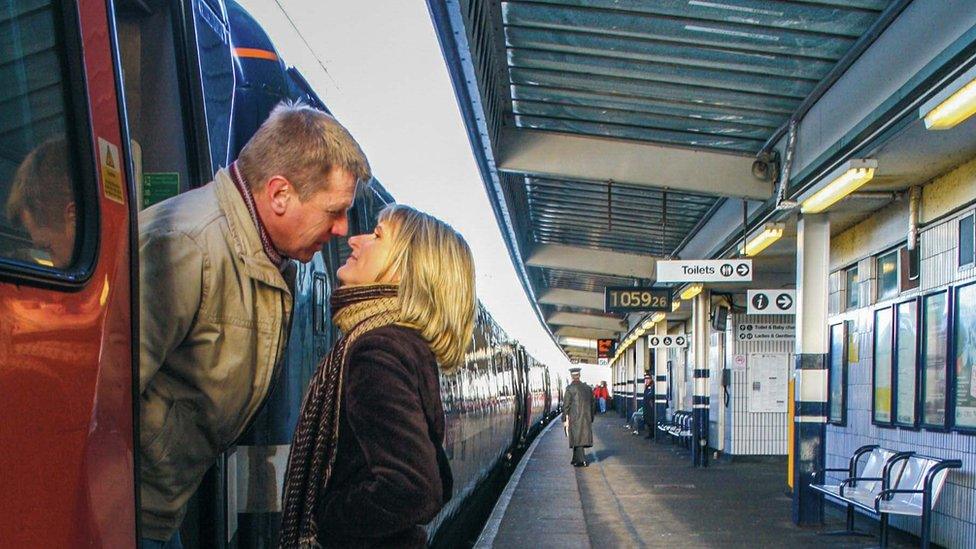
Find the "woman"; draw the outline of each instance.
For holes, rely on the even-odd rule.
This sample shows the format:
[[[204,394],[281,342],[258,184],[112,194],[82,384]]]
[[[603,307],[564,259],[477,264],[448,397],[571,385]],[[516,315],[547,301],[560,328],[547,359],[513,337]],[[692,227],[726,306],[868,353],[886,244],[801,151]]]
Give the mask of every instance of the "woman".
[[[317,370],[304,400],[287,469],[280,547],[424,547],[427,535],[422,526],[433,518],[451,495],[452,477],[442,446],[444,423],[437,367],[449,372],[461,364],[473,330],[475,307],[473,258],[465,240],[448,225],[428,215],[402,205],[392,205],[381,211],[375,232],[350,238],[351,256],[337,273],[342,286],[331,296],[333,319],[343,335]]]

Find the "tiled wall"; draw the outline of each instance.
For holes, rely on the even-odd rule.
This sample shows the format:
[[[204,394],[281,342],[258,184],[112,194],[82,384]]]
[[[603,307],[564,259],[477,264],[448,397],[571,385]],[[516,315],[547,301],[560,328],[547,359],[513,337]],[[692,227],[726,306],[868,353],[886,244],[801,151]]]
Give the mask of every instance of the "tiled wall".
[[[831,273],[829,288],[830,324],[845,320],[853,321],[853,340],[856,344],[856,362],[849,364],[847,392],[847,423],[845,427],[828,425],[826,441],[826,467],[846,467],[850,455],[860,446],[874,444],[900,451],[912,450],[918,453],[939,457],[962,459],[963,467],[950,473],[933,515],[932,541],[947,547],[976,548],[976,435],[918,429],[874,426],[871,421],[873,313],[876,309],[934,290],[976,279],[976,269],[958,269],[956,259],[958,240],[956,228],[959,216],[953,216],[925,229],[921,234],[921,283],[919,288],[882,303],[874,303],[875,284],[873,256],[858,258],[860,281],[857,288],[845,288],[845,278],[840,270]],[[875,227],[862,224],[849,230],[861,233],[853,236],[845,233],[839,242],[842,247],[846,241],[875,242],[890,238],[890,234],[875,234]],[[893,516],[890,524],[919,535],[920,519],[913,517]],[[842,311],[847,291],[859,291],[862,307],[853,311]],[[845,267],[851,264],[850,258],[835,262],[835,251],[832,243],[832,267]],[[851,248],[837,250],[840,255],[851,254]],[[863,246],[864,254],[880,251]]]

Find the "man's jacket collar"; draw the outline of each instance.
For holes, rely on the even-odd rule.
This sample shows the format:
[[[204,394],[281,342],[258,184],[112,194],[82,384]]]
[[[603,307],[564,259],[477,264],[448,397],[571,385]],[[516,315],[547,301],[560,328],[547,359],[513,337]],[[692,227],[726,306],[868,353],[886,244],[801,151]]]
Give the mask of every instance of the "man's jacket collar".
[[[223,167],[215,176],[215,190],[218,203],[228,222],[229,229],[236,251],[243,262],[245,274],[256,280],[290,293],[281,271],[273,264],[264,251],[257,228],[240,194],[234,184],[227,169]]]

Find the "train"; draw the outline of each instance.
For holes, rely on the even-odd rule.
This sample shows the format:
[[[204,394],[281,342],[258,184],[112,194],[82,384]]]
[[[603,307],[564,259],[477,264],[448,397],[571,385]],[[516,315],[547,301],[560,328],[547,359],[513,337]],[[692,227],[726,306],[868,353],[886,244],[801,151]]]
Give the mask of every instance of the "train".
[[[0,14],[5,50],[0,68],[7,82],[0,103],[0,206],[9,200],[14,175],[31,152],[51,139],[64,141],[67,159],[65,188],[41,189],[53,204],[66,201],[72,246],[65,261],[14,218],[19,213],[0,210],[0,448],[0,528],[5,546],[132,547],[138,543],[138,379],[139,295],[151,295],[152,288],[139,288],[138,211],[154,203],[211,181],[215,172],[230,163],[273,107],[282,100],[300,100],[329,112],[300,71],[286,65],[262,27],[235,0],[11,0]],[[274,543],[279,525],[284,468],[303,393],[312,373],[338,335],[329,311],[328,293],[338,284],[334,273],[351,252],[343,237],[330,243],[308,263],[297,265],[292,328],[281,370],[263,408],[233,446],[216,460],[190,504],[181,532],[185,547],[264,547]],[[447,423],[445,445],[455,479],[453,497],[427,528],[432,546],[465,544],[478,534],[470,529],[491,505],[493,491],[541,427],[558,412],[563,380],[505,333],[479,301],[476,327],[464,368],[440,378]],[[395,199],[375,178],[364,187],[349,214],[350,235],[372,231],[378,211]]]

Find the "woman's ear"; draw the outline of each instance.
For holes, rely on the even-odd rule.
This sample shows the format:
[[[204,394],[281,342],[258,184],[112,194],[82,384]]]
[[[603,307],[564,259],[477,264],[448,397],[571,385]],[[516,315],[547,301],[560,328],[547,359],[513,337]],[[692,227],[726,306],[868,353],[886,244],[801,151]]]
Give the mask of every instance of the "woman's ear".
[[[66,204],[64,212],[64,220],[66,225],[73,226],[75,225],[77,217],[76,210],[76,203],[72,200]]]

